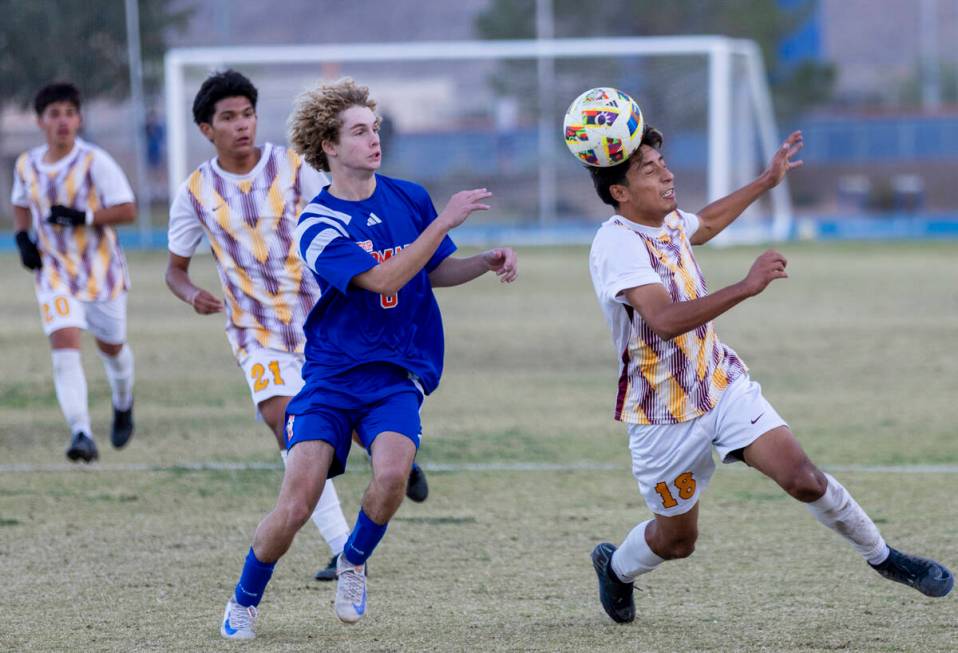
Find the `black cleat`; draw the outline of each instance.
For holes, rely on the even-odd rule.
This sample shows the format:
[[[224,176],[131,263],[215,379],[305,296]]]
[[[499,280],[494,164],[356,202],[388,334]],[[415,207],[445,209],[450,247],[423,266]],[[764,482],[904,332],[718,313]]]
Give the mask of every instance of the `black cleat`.
[[[634,583],[623,583],[616,575],[611,566],[612,555],[617,548],[610,543],[601,543],[595,547],[591,555],[592,562],[598,578],[599,596],[602,606],[610,618],[619,623],[627,623],[633,621],[635,617],[635,606],[633,598]]]
[[[930,597],[944,597],[952,590],[954,583],[954,577],[948,569],[936,561],[904,553],[889,546],[889,556],[885,561],[877,565],[869,565],[885,578],[907,585]]]
[[[336,580],[336,573],[339,554],[332,556],[327,566],[317,571],[314,577],[316,581],[332,581]],[[366,566],[366,576],[369,577],[368,568],[368,560]]]
[[[406,496],[411,500],[417,503],[422,503],[427,499],[429,490],[425,472],[414,462],[411,468],[408,479],[406,491]]]
[[[120,449],[125,446],[132,437],[134,432],[133,413],[132,403],[128,410],[120,410],[114,407],[114,414],[111,432],[111,442],[114,448]]]
[[[81,461],[89,463],[98,459],[98,449],[93,439],[81,431],[73,435],[70,443],[66,451],[66,455],[68,459],[75,462]]]
[[[338,555],[333,555],[330,560],[327,566],[317,571],[314,577],[316,581],[332,581],[336,580],[336,574]]]

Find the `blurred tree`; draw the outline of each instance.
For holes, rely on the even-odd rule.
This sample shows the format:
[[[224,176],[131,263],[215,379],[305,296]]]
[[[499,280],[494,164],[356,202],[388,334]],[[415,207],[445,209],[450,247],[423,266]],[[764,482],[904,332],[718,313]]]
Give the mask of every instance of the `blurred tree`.
[[[122,0],[88,0],[84,2],[69,0],[0,0],[0,105],[10,102],[28,106],[39,86],[57,80],[70,80],[77,84],[86,99],[98,96],[125,97],[129,92],[125,4]],[[171,28],[183,28],[193,9],[173,0],[139,0],[139,9],[142,55],[144,63],[144,82],[148,92],[159,87],[167,33]]]
[[[883,99],[886,104],[895,103],[902,106],[914,109],[922,107],[922,78],[921,63],[916,63],[913,71],[903,82],[898,85],[896,97]],[[948,61],[941,61],[939,65],[940,87],[941,101],[945,104],[953,104],[958,103],[958,66]]]
[[[779,115],[794,114],[829,99],[835,75],[832,64],[809,60],[797,65],[784,65],[779,59],[779,45],[783,39],[806,21],[815,9],[816,0],[791,1],[786,8],[777,0],[687,0],[664,3],[660,0],[608,0],[584,5],[578,0],[553,0],[556,38],[612,36],[648,36],[714,34],[756,40],[762,51]],[[491,39],[526,39],[535,37],[535,0],[492,0],[488,8],[477,17],[477,30],[480,36]]]

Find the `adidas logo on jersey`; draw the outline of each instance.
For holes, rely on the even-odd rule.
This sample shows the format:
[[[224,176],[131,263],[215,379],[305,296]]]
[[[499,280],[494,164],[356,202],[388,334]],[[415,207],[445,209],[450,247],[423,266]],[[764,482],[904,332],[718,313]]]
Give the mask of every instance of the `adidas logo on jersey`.
[[[382,220],[374,213],[370,213],[365,226],[371,226],[382,223]]]

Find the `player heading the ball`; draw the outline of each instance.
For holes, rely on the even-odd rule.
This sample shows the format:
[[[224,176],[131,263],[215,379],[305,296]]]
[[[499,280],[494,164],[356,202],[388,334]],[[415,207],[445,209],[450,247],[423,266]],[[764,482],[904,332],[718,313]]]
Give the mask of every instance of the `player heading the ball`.
[[[813,517],[845,539],[878,573],[935,598],[950,593],[954,582],[950,571],[937,562],[889,548],[873,521],[837,480],[813,465],[785,421],[768,402],[737,353],[718,339],[713,320],[743,301],[764,292],[773,281],[787,278],[785,257],[771,249],[760,255],[742,280],[710,294],[692,247],[706,243],[732,223],[746,208],[803,162],[793,159],[804,145],[800,131],[789,135],[775,153],[765,171],[753,182],[691,214],[678,209],[675,177],[663,157],[663,135],[645,125],[638,148],[620,165],[588,168],[598,197],[616,212],[597,229],[588,261],[596,295],[611,332],[619,363],[614,418],[627,426],[634,478],[653,517],[636,525],[617,548],[611,543],[598,544],[592,553],[601,603],[608,616],[619,623],[634,620],[633,581],[667,561],[691,556],[698,534],[699,499],[714,473],[713,447],[723,463],[743,462],[775,481],[788,494],[806,505]]]

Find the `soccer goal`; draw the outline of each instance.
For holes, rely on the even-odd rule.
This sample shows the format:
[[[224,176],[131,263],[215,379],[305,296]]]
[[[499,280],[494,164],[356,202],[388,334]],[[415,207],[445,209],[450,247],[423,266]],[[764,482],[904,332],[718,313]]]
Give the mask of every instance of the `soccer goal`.
[[[349,76],[370,87],[385,121],[383,130],[384,174],[413,179],[427,186],[439,206],[455,191],[485,185],[495,193],[494,209],[469,223],[472,228],[492,231],[513,228],[526,230],[530,242],[556,242],[548,236],[567,230],[587,238],[592,224],[609,216],[609,209],[598,200],[582,167],[565,149],[561,125],[567,104],[589,87],[613,85],[637,99],[648,123],[665,133],[664,155],[677,177],[676,187],[681,207],[692,212],[754,178],[780,143],[759,48],[754,42],[720,37],[675,37],[433,42],[312,46],[214,47],[169,50],[165,60],[166,105],[170,192],[174,192],[191,168],[211,154],[209,145],[191,124],[190,101],[209,70],[236,67],[259,87],[259,141],[285,142],[285,124],[295,95],[319,81]],[[785,182],[730,229],[725,242],[781,240],[791,235],[793,219]]]

